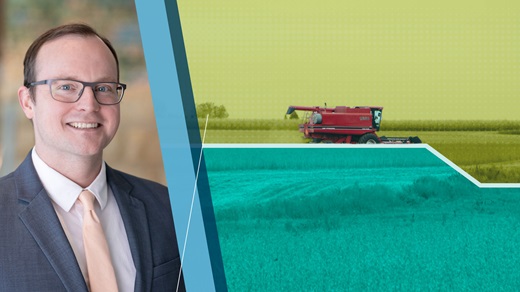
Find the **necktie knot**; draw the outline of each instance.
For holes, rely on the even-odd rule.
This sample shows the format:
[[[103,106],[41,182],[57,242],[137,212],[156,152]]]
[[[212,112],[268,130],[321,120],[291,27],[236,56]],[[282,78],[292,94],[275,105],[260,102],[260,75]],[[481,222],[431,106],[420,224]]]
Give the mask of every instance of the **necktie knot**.
[[[86,210],[94,210],[94,205],[95,197],[91,192],[87,190],[83,190],[80,194],[78,199],[82,204]]]

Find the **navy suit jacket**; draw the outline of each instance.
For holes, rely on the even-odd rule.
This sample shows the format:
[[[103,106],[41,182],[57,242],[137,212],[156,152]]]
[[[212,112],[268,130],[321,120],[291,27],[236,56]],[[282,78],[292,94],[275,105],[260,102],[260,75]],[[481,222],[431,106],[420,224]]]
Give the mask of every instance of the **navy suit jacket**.
[[[50,199],[37,174],[30,153],[20,166],[12,173],[0,179],[0,291],[87,291],[87,287],[72,249],[59,221]],[[107,182],[115,197],[124,223],[136,271],[135,291],[175,291],[180,268],[180,260],[167,189],[162,185],[123,173],[107,166]],[[181,276],[180,291],[185,291],[184,284]]]

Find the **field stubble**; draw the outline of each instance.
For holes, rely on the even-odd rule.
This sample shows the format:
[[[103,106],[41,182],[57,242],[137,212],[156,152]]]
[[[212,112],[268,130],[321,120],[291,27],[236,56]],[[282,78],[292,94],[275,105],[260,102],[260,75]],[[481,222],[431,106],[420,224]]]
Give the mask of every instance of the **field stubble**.
[[[220,234],[234,234],[234,236],[224,236],[221,241],[230,291],[346,291],[420,291],[492,291],[496,289],[513,290],[520,284],[520,276],[515,271],[520,263],[519,224],[517,217],[511,216],[497,217],[460,213],[454,219],[453,214],[432,216],[410,214],[399,217],[381,217],[377,215],[363,215],[343,217],[332,217],[329,221],[336,220],[335,228],[331,229],[287,227],[299,224],[294,220],[282,219],[267,221],[225,221],[218,225]],[[247,230],[240,230],[237,224],[248,224]]]
[[[420,154],[426,150],[416,149],[410,156],[415,157],[408,168],[402,168],[391,152],[380,152],[377,158],[389,156],[380,166],[362,165],[371,151],[358,150],[353,157],[342,156],[340,163],[350,163],[351,168],[340,169],[327,155],[339,154],[326,152],[306,155],[317,159],[307,161],[310,167],[292,167],[286,164],[272,165],[271,161],[285,159],[292,161],[303,154],[263,150],[243,150],[256,157],[266,157],[252,162],[246,161],[247,155],[236,155],[236,149],[230,152],[207,149],[208,171],[229,291],[341,291],[348,290],[377,291],[397,290],[404,291],[430,290],[451,291],[468,290],[491,291],[496,289],[513,290],[520,284],[520,274],[515,272],[520,260],[520,197],[517,189],[479,189],[446,165],[436,164]],[[233,169],[229,160],[235,161],[239,169]],[[404,153],[392,153],[397,157],[403,157]]]

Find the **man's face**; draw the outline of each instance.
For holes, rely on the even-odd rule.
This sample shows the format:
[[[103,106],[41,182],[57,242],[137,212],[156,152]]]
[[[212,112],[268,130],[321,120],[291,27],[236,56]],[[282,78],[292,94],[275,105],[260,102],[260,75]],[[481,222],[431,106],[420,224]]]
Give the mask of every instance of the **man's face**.
[[[35,148],[38,154],[49,164],[58,163],[69,158],[89,158],[100,159],[104,148],[109,144],[118,129],[120,118],[120,105],[101,105],[96,101],[91,87],[86,87],[80,99],[74,103],[65,103],[54,100],[50,93],[48,84],[34,86],[34,103],[28,96],[28,90],[20,88],[19,92],[20,102],[27,117],[32,120],[35,134]],[[106,45],[99,38],[91,36],[86,37],[73,35],[69,35],[47,42],[41,47],[36,59],[36,81],[51,79],[69,79],[90,82],[117,82],[117,67],[115,59]]]

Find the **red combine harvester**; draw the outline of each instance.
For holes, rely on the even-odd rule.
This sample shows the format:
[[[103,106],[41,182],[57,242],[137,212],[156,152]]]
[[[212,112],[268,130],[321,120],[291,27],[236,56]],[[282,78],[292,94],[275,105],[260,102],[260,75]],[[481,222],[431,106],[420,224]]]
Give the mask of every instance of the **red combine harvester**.
[[[383,107],[364,106],[356,107],[337,106],[334,108],[318,107],[290,106],[286,114],[289,115],[296,110],[306,111],[304,118],[304,123],[299,125],[300,132],[304,133],[305,138],[311,138],[313,143],[325,142],[334,143],[342,143],[375,144],[379,143],[392,144],[401,144],[422,143],[418,137],[410,137],[406,138],[400,137],[378,137],[376,133],[380,128],[382,117],[382,113]]]

